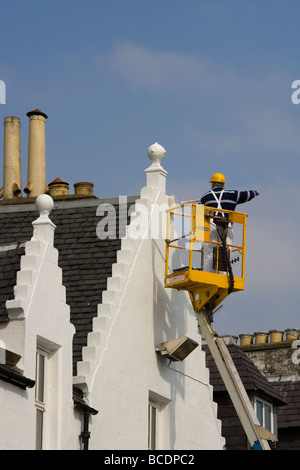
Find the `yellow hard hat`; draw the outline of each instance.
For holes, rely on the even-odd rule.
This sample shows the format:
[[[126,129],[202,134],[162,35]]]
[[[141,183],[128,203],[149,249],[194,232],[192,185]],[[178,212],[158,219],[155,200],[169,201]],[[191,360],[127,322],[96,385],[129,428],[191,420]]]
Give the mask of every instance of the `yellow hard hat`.
[[[210,183],[214,183],[218,182],[221,183],[225,183],[225,178],[223,174],[219,173],[215,173],[211,178]]]

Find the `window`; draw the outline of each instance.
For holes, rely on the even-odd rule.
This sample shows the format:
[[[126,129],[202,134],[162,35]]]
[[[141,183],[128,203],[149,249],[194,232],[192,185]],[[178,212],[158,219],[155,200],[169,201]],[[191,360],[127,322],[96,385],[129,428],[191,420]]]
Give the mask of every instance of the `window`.
[[[157,447],[157,424],[159,409],[159,405],[156,403],[149,401],[148,410],[148,449],[151,450],[155,450]]]
[[[45,351],[38,349],[36,355],[36,382],[35,395],[36,417],[36,450],[40,450],[43,449],[43,439],[44,421],[44,417],[46,408],[45,403],[45,386],[47,355]]]
[[[254,397],[254,407],[256,414],[259,421],[262,426],[277,436],[277,418],[276,407],[272,403],[265,400],[260,397]]]
[[[170,444],[169,431],[169,408],[168,403],[171,401],[153,392],[149,392],[148,413],[148,449],[151,450],[164,449],[168,449]]]
[[[61,424],[59,417],[61,410],[56,403],[61,403],[62,395],[64,389],[62,380],[65,380],[60,367],[63,350],[58,344],[38,335],[36,346],[36,373],[35,378],[36,382],[35,391],[36,433],[36,450],[43,450],[55,449],[60,445],[58,436],[60,436],[59,427]]]

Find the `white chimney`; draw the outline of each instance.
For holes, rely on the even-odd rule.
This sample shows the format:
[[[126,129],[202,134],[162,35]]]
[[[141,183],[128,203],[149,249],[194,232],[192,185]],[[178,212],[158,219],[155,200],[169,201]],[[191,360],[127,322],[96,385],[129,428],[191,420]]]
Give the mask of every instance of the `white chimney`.
[[[46,156],[45,133],[45,126],[47,115],[38,109],[36,109],[26,114],[29,118],[28,156],[28,164],[27,185],[24,191],[29,197],[35,197],[46,192],[47,191],[46,176]]]
[[[20,118],[13,116],[4,117],[4,142],[3,165],[3,198],[6,199],[21,197],[21,189],[22,185],[21,180],[21,160],[20,137]]]

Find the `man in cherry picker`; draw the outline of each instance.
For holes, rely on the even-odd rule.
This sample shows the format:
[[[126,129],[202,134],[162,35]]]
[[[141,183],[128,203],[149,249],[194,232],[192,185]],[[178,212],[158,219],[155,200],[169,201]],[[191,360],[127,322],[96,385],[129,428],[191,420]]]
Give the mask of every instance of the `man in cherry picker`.
[[[212,177],[210,181],[211,185],[211,190],[205,193],[200,199],[200,203],[206,206],[213,207],[222,208],[222,209],[234,211],[237,205],[247,202],[251,200],[256,196],[260,194],[260,192],[256,190],[248,190],[244,191],[232,190],[225,190],[225,178],[223,174],[219,173],[215,173]]]
[[[210,180],[211,186],[211,190],[207,192],[201,197],[200,202],[203,205],[215,208],[234,211],[237,205],[247,202],[260,194],[260,192],[256,190],[247,190],[243,191],[235,190],[225,190],[225,178],[223,174],[219,173],[215,173]],[[216,272],[213,268],[213,247],[210,243],[209,246],[205,247],[204,264],[204,271]],[[218,227],[212,222],[211,223],[210,241],[220,241],[220,235],[218,231]],[[232,244],[233,240],[233,229],[230,223],[227,228],[226,244]],[[216,214],[224,217],[226,213],[220,212]],[[224,271],[219,273],[224,274]]]

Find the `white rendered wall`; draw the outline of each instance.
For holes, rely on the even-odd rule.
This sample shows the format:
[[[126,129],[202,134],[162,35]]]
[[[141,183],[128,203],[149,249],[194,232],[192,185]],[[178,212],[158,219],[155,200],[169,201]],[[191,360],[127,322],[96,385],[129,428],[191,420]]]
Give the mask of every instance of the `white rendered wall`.
[[[39,218],[39,222],[34,228],[33,239],[25,244],[25,254],[21,259],[21,269],[17,274],[17,284],[15,288],[15,299],[7,302],[7,306],[10,322],[0,326],[0,334],[1,344],[9,350],[22,356],[17,366],[22,369],[26,377],[35,380],[35,369],[37,344],[49,352],[45,422],[44,449],[69,449],[76,448],[80,426],[75,430],[72,395],[72,342],[74,328],[70,321],[69,308],[66,304],[65,289],[62,284],[62,273],[58,265],[58,252],[53,246],[53,236],[54,226],[47,216]],[[0,448],[10,450],[28,450],[35,449],[36,412],[35,407],[35,387],[24,390],[1,381],[0,394],[1,419],[0,434]]]
[[[205,356],[201,348],[201,339],[198,333],[196,317],[187,294],[164,288],[164,268],[165,240],[148,237],[133,239],[133,234],[137,232],[139,215],[136,211],[132,216],[127,238],[123,239],[117,262],[113,267],[113,275],[108,281],[108,289],[103,295],[103,303],[99,305],[98,314],[93,323],[93,332],[88,335],[88,345],[83,350],[83,361],[78,363],[78,375],[74,382],[84,390],[91,406],[99,410],[99,414],[91,419],[90,430],[90,449],[148,449],[148,406],[149,394],[163,403],[162,418],[163,427],[158,444],[160,449],[182,450],[187,449],[222,449],[225,441],[221,436],[221,423],[216,419],[217,409],[212,400],[212,389],[209,384],[208,371],[205,366]],[[150,210],[154,203],[167,206],[168,198],[165,193],[165,172],[158,162],[154,162],[147,171],[147,187],[143,188],[140,201],[137,201],[136,208],[144,206]],[[171,362],[154,351],[162,342],[187,335],[200,344],[183,362]]]
[[[152,399],[161,401],[164,406],[161,412],[162,424],[158,447],[162,449],[222,449],[224,442],[220,430],[220,423],[216,418],[216,406],[212,400],[212,389],[209,384],[208,375],[197,329],[197,322],[187,294],[164,288],[164,262],[165,246],[164,239],[138,236],[138,214],[133,212],[127,238],[123,239],[117,262],[113,267],[113,273],[93,324],[93,331],[88,336],[88,345],[83,350],[83,361],[78,364],[78,375],[73,382],[83,389],[90,406],[100,411],[90,418],[90,449],[148,449],[148,406],[149,392]],[[45,449],[79,449],[80,419],[73,410],[72,393],[72,340],[74,329],[70,322],[69,308],[66,303],[61,271],[57,264],[58,254],[53,245],[54,226],[46,215],[35,227],[33,239],[26,244],[26,254],[22,258],[15,291],[15,299],[6,303],[11,322],[0,325],[0,341],[8,349],[22,356],[18,364],[28,378],[35,379],[35,354],[38,339],[50,352],[51,372],[49,376],[45,442]],[[0,432],[0,449],[35,449],[35,388],[23,390],[2,381],[0,389],[1,423]],[[141,192],[141,198],[136,207],[146,207],[150,214],[154,204],[167,206],[168,198],[165,193],[165,171],[155,159],[147,171],[147,185]],[[196,340],[200,345],[181,363],[171,363],[154,352],[161,342],[185,335]]]

